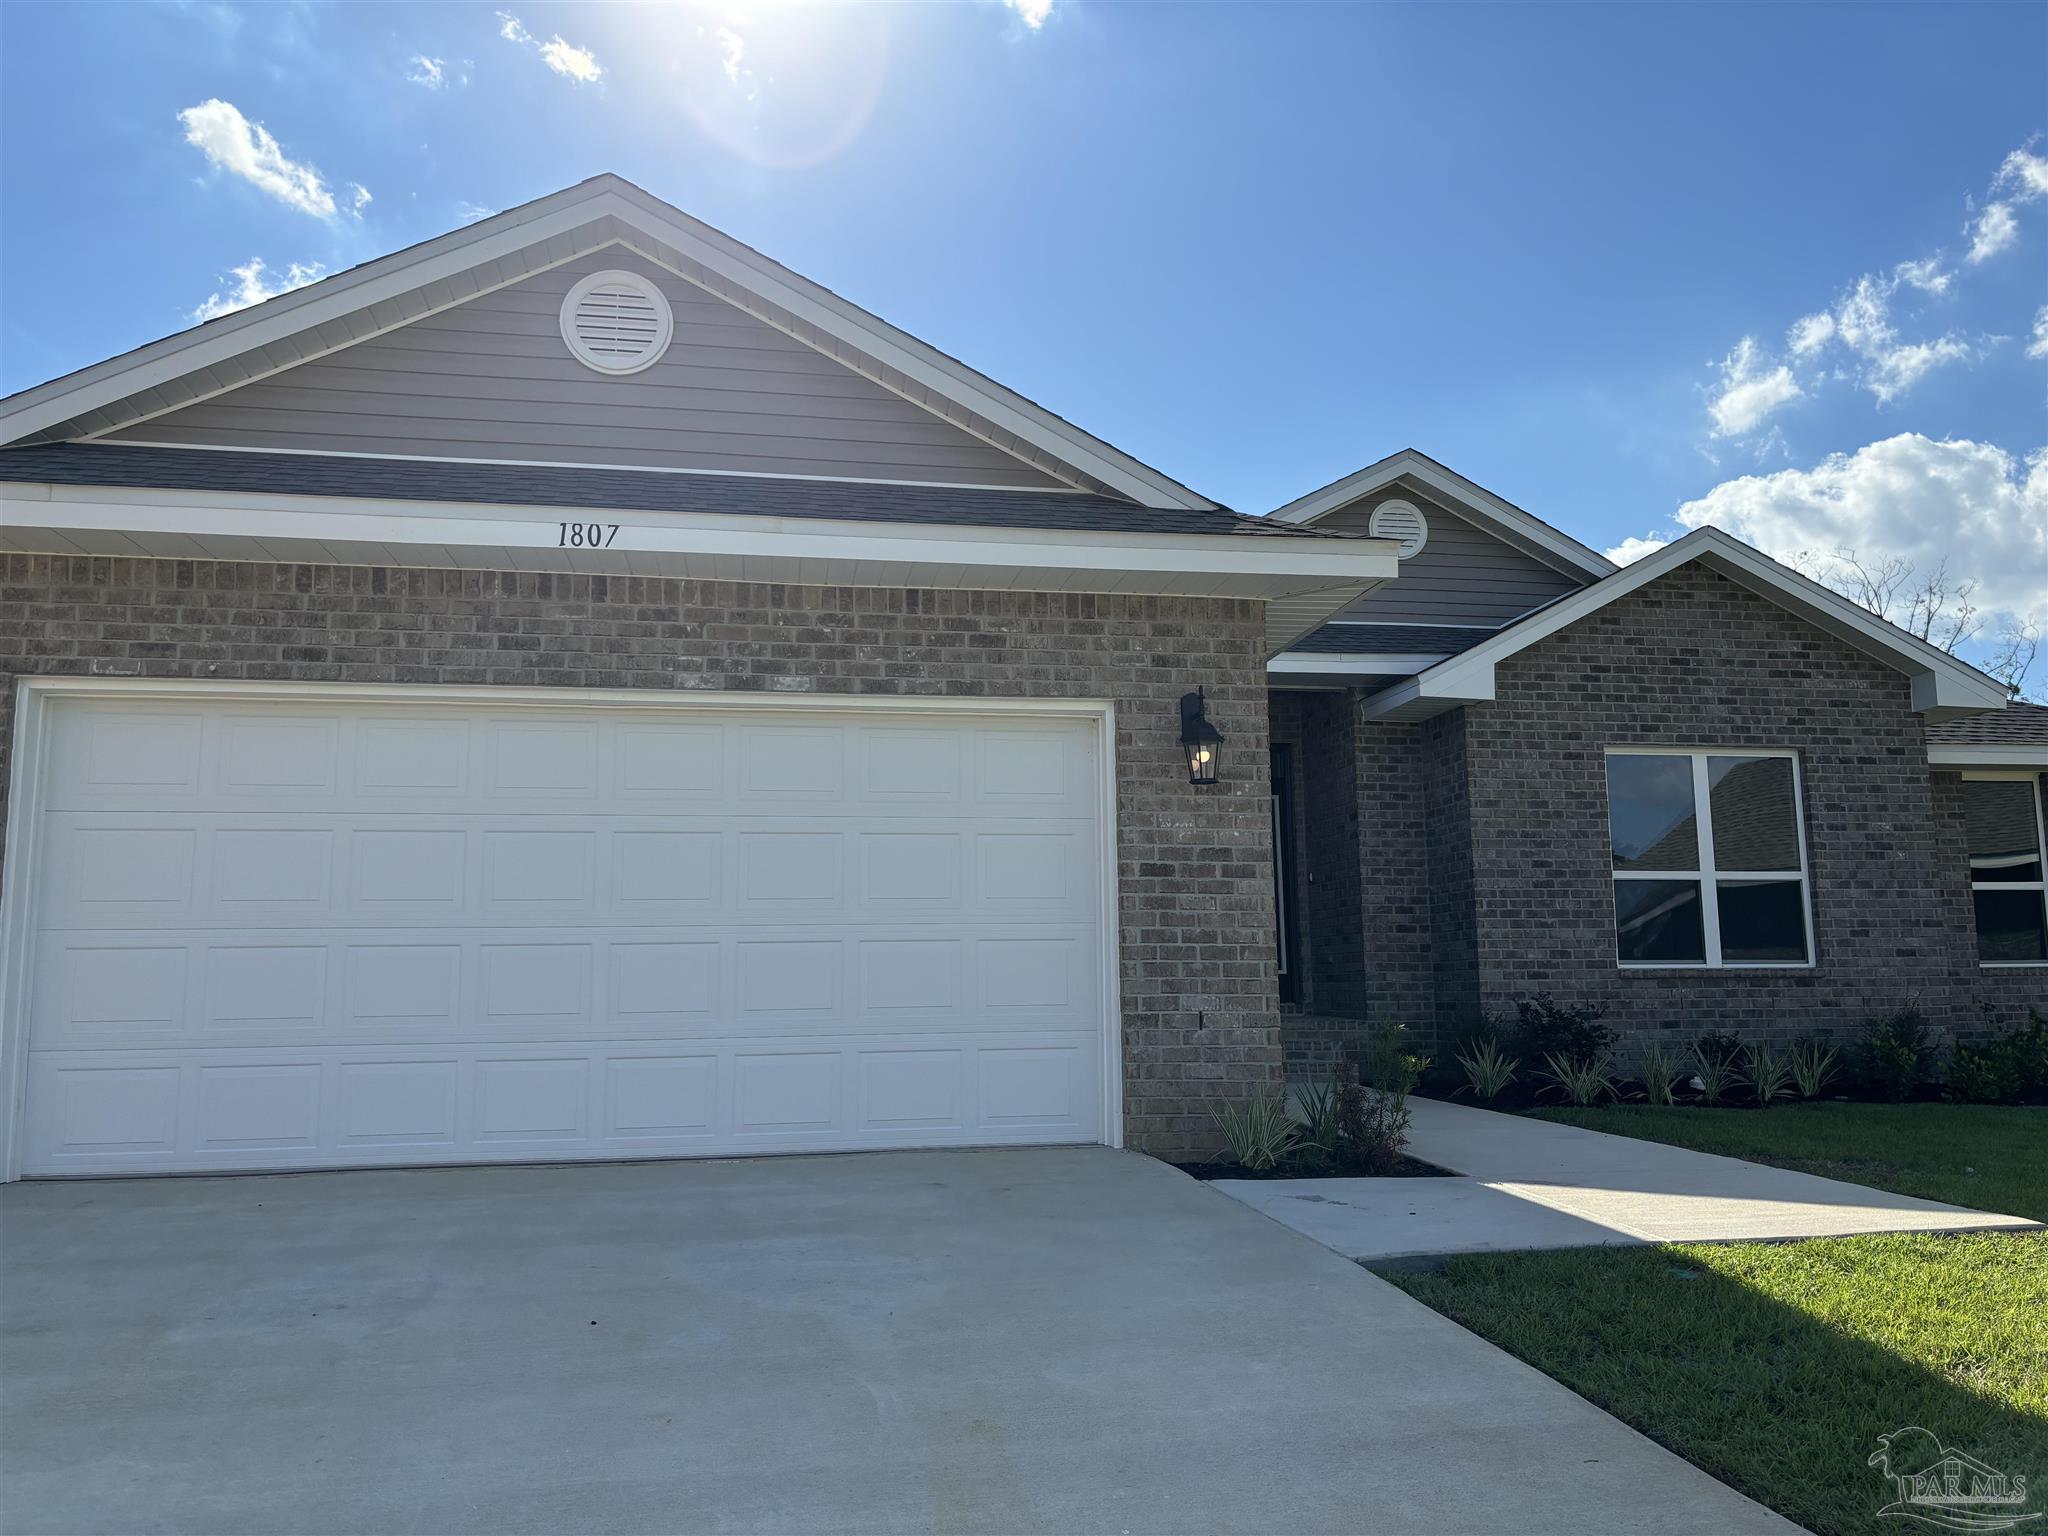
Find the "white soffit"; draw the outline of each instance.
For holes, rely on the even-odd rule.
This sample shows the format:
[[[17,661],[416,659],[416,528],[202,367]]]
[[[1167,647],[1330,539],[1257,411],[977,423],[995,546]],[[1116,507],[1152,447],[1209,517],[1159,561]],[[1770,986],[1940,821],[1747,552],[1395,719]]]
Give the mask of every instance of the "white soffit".
[[[602,176],[19,393],[0,403],[0,443],[85,437],[127,426],[344,348],[610,245],[623,245],[1009,453],[1074,484],[1156,507],[1210,508],[1213,502],[994,381],[616,176]]]
[[[1366,701],[1368,718],[1414,720],[1496,698],[1496,664],[1691,561],[1697,561],[1911,678],[1913,707],[1934,720],[2004,709],[2007,699],[2004,688],[1985,674],[1883,620],[1716,528],[1699,529],[1603,580],[1564,597],[1500,631],[1493,637]]]
[[[1387,541],[1104,531],[1081,532],[804,518],[560,508],[14,483],[0,486],[0,551],[72,555],[547,571],[820,585],[945,588],[1242,598],[1266,603],[1267,655],[1279,652],[1397,571],[1393,548]]]

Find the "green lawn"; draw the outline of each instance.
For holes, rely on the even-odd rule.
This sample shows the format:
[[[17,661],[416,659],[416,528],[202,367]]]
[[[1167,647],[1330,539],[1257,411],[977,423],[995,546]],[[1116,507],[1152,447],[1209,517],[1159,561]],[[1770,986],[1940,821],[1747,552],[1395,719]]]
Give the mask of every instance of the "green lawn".
[[[1459,1258],[1438,1273],[1385,1275],[1417,1298],[1505,1348],[1729,1484],[1818,1533],[1873,1532],[1888,1489],[1866,1463],[1879,1434],[1916,1424],[2039,1490],[2048,1486],[2048,1237],[1989,1235],[1856,1237],[1787,1244],[1695,1245]]]
[[[1871,1532],[1890,1491],[1867,1462],[1879,1434],[1916,1424],[2006,1473],[2026,1476],[2038,1510],[2048,1501],[2048,1235],[1974,1234],[1851,1237],[1782,1244],[1691,1245],[1457,1258],[1435,1273],[1387,1273],[1392,1283],[1539,1368],[1731,1485],[1819,1533]],[[1626,1107],[1546,1112],[1547,1117],[1862,1182],[1908,1194],[2048,1219],[2048,1110],[1822,1104],[1740,1114]]]
[[[2048,1109],[1936,1104],[1881,1105],[1826,1102],[1780,1105],[1761,1111],[1702,1110],[1683,1107],[1611,1106],[1589,1109],[1561,1108],[1536,1111],[1538,1117],[1775,1165],[1918,1197],[2048,1222]]]

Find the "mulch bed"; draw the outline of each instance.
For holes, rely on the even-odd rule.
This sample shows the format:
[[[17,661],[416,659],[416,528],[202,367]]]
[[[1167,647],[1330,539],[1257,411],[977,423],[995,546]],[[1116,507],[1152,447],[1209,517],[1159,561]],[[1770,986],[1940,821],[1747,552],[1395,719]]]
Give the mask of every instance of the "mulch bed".
[[[1367,1175],[1331,1169],[1304,1170],[1283,1168],[1261,1171],[1250,1171],[1232,1162],[1177,1163],[1170,1165],[1198,1180],[1234,1179],[1255,1180],[1378,1177],[1408,1178],[1421,1177],[1458,1177],[1454,1172],[1404,1155],[1393,1170],[1383,1175]]]

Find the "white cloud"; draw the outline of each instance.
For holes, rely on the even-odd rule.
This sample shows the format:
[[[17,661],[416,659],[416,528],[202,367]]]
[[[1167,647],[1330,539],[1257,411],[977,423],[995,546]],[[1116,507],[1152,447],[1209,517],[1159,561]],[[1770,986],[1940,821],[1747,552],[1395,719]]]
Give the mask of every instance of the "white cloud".
[[[534,49],[551,70],[581,84],[596,83],[602,78],[603,70],[590,50],[570,44],[557,33],[544,43],[530,33],[513,13],[501,11],[496,13],[501,39]]]
[[[447,79],[443,60],[422,55],[414,55],[405,79],[430,90],[444,89]]]
[[[2048,305],[2043,305],[2036,313],[2033,323],[2031,337],[2025,353],[2028,358],[2037,360],[2048,359]]]
[[[2048,197],[2048,158],[2034,152],[2030,146],[2014,150],[2006,157],[1993,181],[1993,190],[2010,193],[2015,201],[2026,202]]]
[[[1631,536],[1618,545],[1605,550],[1606,558],[1618,565],[1627,566],[1666,546],[1672,540],[1658,536],[1640,537]]]
[[[1833,315],[1835,336],[1864,362],[1857,381],[1883,404],[1890,404],[1908,392],[1926,374],[1942,364],[1969,360],[1976,355],[1972,348],[1953,333],[1922,342],[1902,342],[1892,321],[1890,305],[1900,281],[1866,274],[1840,300]]]
[[[178,113],[187,141],[200,149],[212,165],[239,176],[286,205],[321,218],[333,218],[337,212],[336,202],[316,168],[287,158],[276,139],[260,124],[250,122],[234,105],[218,99],[210,99]]]
[[[1828,458],[1814,467],[1732,479],[1678,508],[1675,521],[1687,531],[1711,524],[1744,539],[1781,561],[1851,550],[1867,559],[1900,556],[1924,571],[1943,563],[1954,578],[1977,583],[1975,599],[1987,612],[2034,616],[2048,605],[2048,448],[2023,463],[1996,445],[1965,440],[1938,441],[1909,432]],[[1631,539],[1627,548],[1651,542]]]
[[[2016,243],[2018,234],[2017,219],[2010,202],[1994,201],[1985,206],[1970,226],[1972,244],[1964,259],[1972,264],[1980,264],[2002,253]]]
[[[720,48],[722,69],[729,81],[737,86],[740,80],[746,49],[745,39],[730,27],[722,26],[716,29],[715,36]]]
[[[1793,325],[1788,334],[1788,345],[1794,357],[1805,358],[1820,350],[1836,333],[1836,324],[1830,312],[1822,311],[1804,317]]]
[[[1745,336],[1721,363],[1721,387],[1710,407],[1714,437],[1744,436],[1756,430],[1774,412],[1804,394],[1789,367],[1783,364],[1771,365],[1753,338]]]
[[[493,215],[497,210],[479,203],[463,200],[456,204],[456,215],[465,223],[473,222]]]
[[[350,183],[352,196],[350,211],[354,217],[361,218],[364,210],[373,200],[372,194],[361,183]]]
[[[1018,16],[1030,30],[1036,31],[1043,27],[1053,11],[1055,0],[1003,0],[1004,4]]]
[[[1893,270],[1895,279],[1929,294],[1940,295],[1947,291],[1952,281],[1953,274],[1942,270],[1939,255],[1918,261],[1902,262]]]
[[[202,322],[242,309],[313,282],[323,275],[325,268],[321,263],[291,263],[281,277],[271,272],[261,257],[254,257],[245,265],[231,269],[229,274],[235,281],[231,286],[215,292],[192,312],[192,319]]]

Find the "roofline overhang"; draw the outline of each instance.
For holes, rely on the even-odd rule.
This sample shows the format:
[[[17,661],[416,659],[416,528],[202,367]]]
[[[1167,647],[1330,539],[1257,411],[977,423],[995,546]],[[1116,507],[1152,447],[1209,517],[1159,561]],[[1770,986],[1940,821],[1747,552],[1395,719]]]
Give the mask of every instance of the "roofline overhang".
[[[993,442],[1004,433],[1142,506],[1209,509],[1216,503],[960,362],[616,175],[605,174],[250,307],[151,343],[0,400],[0,443],[18,442],[199,373],[210,375],[206,393],[217,393],[372,337],[609,244],[623,244],[702,287],[703,279],[615,230],[588,231],[608,219],[682,255],[716,280],[757,296],[831,342],[873,359],[903,381],[896,392],[926,391],[959,404],[994,429]],[[168,404],[136,412],[135,420],[197,399],[165,396]],[[116,429],[117,421],[94,425],[78,436]],[[296,340],[320,329],[309,345]]]
[[[1945,768],[2020,769],[2048,773],[2048,743],[1982,744],[1931,742],[1928,747],[1928,759],[1931,766]]]
[[[1290,650],[1273,657],[1268,664],[1269,673],[1277,675],[1412,675],[1447,659],[1447,654],[1335,653]]]
[[[1954,718],[2003,709],[2008,701],[2004,688],[1992,678],[1876,616],[1719,529],[1708,527],[1695,531],[1593,585],[1560,598],[1474,646],[1365,701],[1364,712],[1369,719],[1417,720],[1495,698],[1497,664],[1687,563],[1695,560],[1909,677],[1913,708],[1931,720]]]
[[[712,513],[654,512],[558,506],[100,487],[0,482],[0,550],[58,555],[559,572],[798,584],[1239,598],[1268,604],[1268,655],[1278,652],[1398,571],[1395,545],[1385,540],[1314,540],[1262,534],[1168,534],[1119,530],[1075,531]],[[562,547],[565,524],[608,529],[602,548]]]
[[[1587,581],[1596,581],[1614,573],[1617,567],[1603,556],[1530,513],[1414,449],[1404,449],[1284,505],[1269,514],[1276,520],[1299,525],[1311,524],[1406,476],[1458,510],[1461,506],[1535,558]]]

